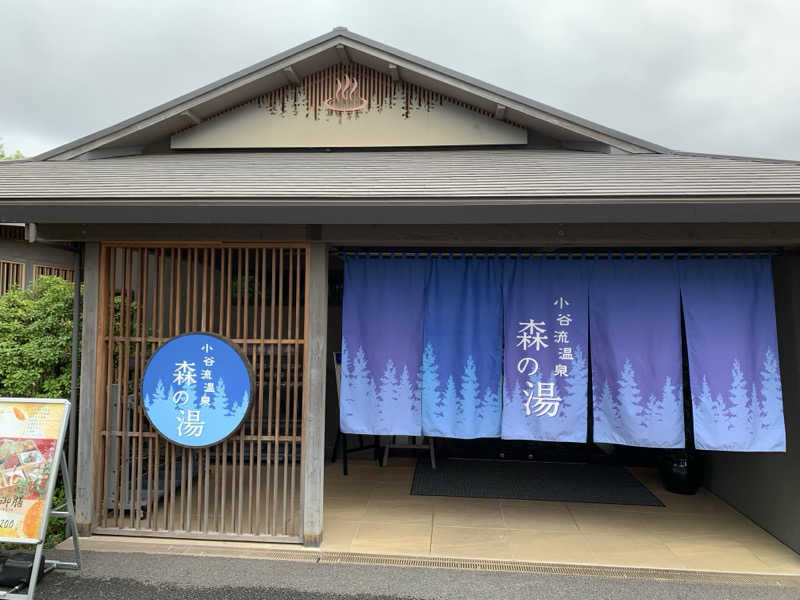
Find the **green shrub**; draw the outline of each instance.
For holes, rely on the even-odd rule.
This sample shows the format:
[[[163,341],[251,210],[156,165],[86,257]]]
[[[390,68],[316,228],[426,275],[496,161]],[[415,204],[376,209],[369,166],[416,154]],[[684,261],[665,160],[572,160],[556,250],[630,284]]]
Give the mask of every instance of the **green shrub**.
[[[0,298],[0,396],[13,397],[45,397],[68,398],[70,390],[73,284],[57,277],[44,276],[37,279],[31,289],[13,289]]]
[[[25,157],[18,149],[12,153],[6,153],[6,152],[2,143],[0,143],[0,160],[12,160],[21,159]]]
[[[69,398],[71,373],[72,319],[74,284],[57,277],[44,276],[37,279],[31,289],[12,289],[0,298],[0,397],[36,397]],[[53,518],[48,524],[45,542],[47,548],[57,545],[65,536],[65,520]],[[53,495],[53,508],[62,505],[65,499],[62,478],[60,474]],[[7,544],[6,548],[16,548],[17,544]]]

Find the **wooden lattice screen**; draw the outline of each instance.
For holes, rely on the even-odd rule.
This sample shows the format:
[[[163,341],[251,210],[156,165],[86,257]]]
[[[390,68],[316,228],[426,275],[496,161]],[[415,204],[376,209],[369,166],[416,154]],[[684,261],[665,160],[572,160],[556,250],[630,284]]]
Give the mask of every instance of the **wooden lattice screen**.
[[[14,287],[24,287],[25,283],[25,267],[24,263],[4,260],[0,260],[0,295],[4,294]]]
[[[95,453],[100,457],[96,479],[97,533],[275,541],[301,541],[300,483],[302,468],[303,391],[307,322],[306,298],[308,249],[302,245],[160,245],[105,244],[102,248]],[[211,448],[190,450],[169,443],[155,432],[143,412],[140,385],[147,359],[170,337],[194,331],[204,331],[226,336],[239,345],[254,367],[256,386],[251,407],[240,430],[225,442]]]
[[[4,240],[25,241],[25,228],[21,226],[11,225],[0,225],[0,240]]]
[[[34,267],[34,275],[33,273],[34,280],[42,276],[54,276],[59,277],[67,281],[72,282],[74,281],[74,270],[70,268],[36,264]]]

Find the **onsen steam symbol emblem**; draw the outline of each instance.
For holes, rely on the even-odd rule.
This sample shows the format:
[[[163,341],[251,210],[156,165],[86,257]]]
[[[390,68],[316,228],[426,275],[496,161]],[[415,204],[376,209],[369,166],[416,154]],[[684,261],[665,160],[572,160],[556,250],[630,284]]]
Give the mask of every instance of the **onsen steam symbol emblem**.
[[[323,108],[333,111],[340,112],[355,111],[363,108],[367,105],[367,100],[356,93],[359,84],[355,78],[351,79],[347,74],[344,78],[344,83],[339,79],[337,79],[337,86],[334,95],[323,102]]]

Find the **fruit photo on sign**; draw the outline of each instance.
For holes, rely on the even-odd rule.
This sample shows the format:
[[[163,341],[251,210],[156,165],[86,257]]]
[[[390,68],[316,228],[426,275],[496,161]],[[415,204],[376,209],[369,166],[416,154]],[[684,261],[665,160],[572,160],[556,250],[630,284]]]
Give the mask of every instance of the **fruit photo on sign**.
[[[44,500],[36,500],[27,510],[23,518],[22,529],[24,537],[29,538],[36,538],[38,535],[41,522],[45,506]]]

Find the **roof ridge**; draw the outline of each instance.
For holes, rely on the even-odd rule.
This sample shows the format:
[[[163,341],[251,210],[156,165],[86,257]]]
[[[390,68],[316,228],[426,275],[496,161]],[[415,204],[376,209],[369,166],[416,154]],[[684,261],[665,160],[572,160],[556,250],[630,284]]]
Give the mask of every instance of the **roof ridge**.
[[[353,48],[368,52],[389,54],[420,69],[471,87],[473,95],[480,92],[485,96],[498,97],[565,122],[574,128],[594,133],[598,141],[609,138],[625,145],[655,153],[672,153],[670,149],[607,127],[488,83],[360,35],[342,27],[338,27],[322,35],[240,70],[115,124],[82,137],[35,156],[31,160],[44,161],[87,146],[86,151],[102,147],[102,143],[95,146],[89,145],[146,120],[164,116],[150,125],[166,120],[174,115],[166,113],[196,99],[251,76],[258,76],[258,72],[320,47],[314,54],[329,49],[327,45],[335,40],[350,41]],[[591,138],[590,133],[580,133]],[[191,110],[190,106],[179,110]]]
[[[672,160],[693,159],[744,164],[758,164],[794,167],[800,166],[800,161],[780,159],[743,157],[732,155],[680,152],[667,154],[649,153],[610,153],[592,152],[563,148],[491,147],[476,147],[452,146],[448,147],[372,147],[317,148],[233,149],[202,149],[129,155],[112,156],[85,161],[37,161],[29,158],[9,161],[0,161],[0,166],[44,164],[61,164],[74,166],[147,161],[179,161],[190,162],[194,160],[267,160],[271,157],[284,159],[290,156],[311,156],[319,160],[354,155],[379,157],[384,156],[457,156],[472,159],[480,159],[492,156],[504,155],[527,159],[617,162],[621,164],[627,162],[658,162]]]

